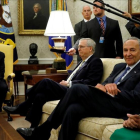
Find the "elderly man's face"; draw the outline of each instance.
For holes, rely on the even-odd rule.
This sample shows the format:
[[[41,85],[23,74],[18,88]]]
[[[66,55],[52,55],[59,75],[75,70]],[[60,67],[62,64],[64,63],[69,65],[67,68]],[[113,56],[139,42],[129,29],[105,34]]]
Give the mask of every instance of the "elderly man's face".
[[[38,5],[34,5],[33,9],[35,13],[38,13],[39,9]]]
[[[129,66],[133,65],[139,61],[140,59],[140,47],[137,40],[129,40],[125,42],[123,48],[123,52],[124,58],[126,62]]]
[[[85,60],[91,53],[92,49],[92,47],[87,47],[87,40],[81,40],[79,43],[78,49],[79,53],[79,56],[83,59],[81,60]]]
[[[84,19],[89,20],[90,20],[92,12],[89,6],[85,6],[84,8],[83,6],[82,16],[83,14]]]

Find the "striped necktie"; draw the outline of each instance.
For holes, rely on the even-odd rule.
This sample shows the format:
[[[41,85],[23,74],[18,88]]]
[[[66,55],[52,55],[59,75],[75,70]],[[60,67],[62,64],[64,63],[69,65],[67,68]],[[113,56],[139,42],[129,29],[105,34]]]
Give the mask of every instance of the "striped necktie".
[[[72,73],[69,77],[68,76],[67,82],[70,82],[76,73],[79,69],[84,63],[86,61],[82,61],[79,65]]]
[[[126,67],[125,71],[113,82],[116,84],[117,84],[127,72],[130,68],[131,67]]]
[[[105,32],[105,28],[104,23],[102,18],[99,19],[100,23],[100,27],[102,30],[102,34],[103,36]]]

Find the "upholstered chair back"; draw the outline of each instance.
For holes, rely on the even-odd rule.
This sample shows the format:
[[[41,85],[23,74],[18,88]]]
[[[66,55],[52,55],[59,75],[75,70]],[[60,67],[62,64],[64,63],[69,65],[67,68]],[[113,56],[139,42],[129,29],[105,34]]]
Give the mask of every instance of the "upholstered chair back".
[[[104,72],[103,70],[103,76],[101,82],[101,83],[109,76],[112,71],[114,67],[117,63],[122,63],[120,62],[124,63],[126,61],[123,59],[117,59],[113,58],[115,59],[111,58],[101,58],[101,59],[103,63],[103,68]]]

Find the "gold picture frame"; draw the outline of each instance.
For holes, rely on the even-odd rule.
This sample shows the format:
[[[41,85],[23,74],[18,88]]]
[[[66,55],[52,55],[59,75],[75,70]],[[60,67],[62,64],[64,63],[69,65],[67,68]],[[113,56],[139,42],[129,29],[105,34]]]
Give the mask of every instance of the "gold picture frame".
[[[140,1],[138,0],[129,0],[128,3],[128,12],[132,15],[136,16],[140,16]]]
[[[49,16],[49,1],[47,0],[31,0],[33,1],[25,0],[18,0],[18,34],[21,35],[44,35],[45,30]],[[33,29],[31,25],[29,28],[26,28],[28,24],[29,17],[30,13],[34,13],[33,8],[34,4],[37,4],[35,3],[39,3],[41,7],[41,12],[40,12],[43,17],[42,20],[44,22],[43,29],[41,27],[37,26],[34,28]],[[37,23],[41,23],[43,22],[39,22]],[[33,23],[31,22],[30,22],[31,24]]]

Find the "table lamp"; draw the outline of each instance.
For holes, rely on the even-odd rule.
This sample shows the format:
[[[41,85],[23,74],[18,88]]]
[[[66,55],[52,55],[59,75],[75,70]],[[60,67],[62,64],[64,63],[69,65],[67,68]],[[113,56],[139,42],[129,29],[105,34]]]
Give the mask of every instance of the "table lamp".
[[[51,11],[49,19],[47,25],[44,35],[47,36],[53,36],[52,40],[54,41],[53,52],[59,52],[57,58],[54,61],[54,68],[56,68],[58,70],[65,70],[66,68],[66,63],[64,59],[62,57],[61,59],[61,54],[60,52],[64,52],[66,48],[65,48],[64,44],[67,38],[67,36],[71,36],[75,35],[75,32],[74,31],[70,20],[68,11]]]

